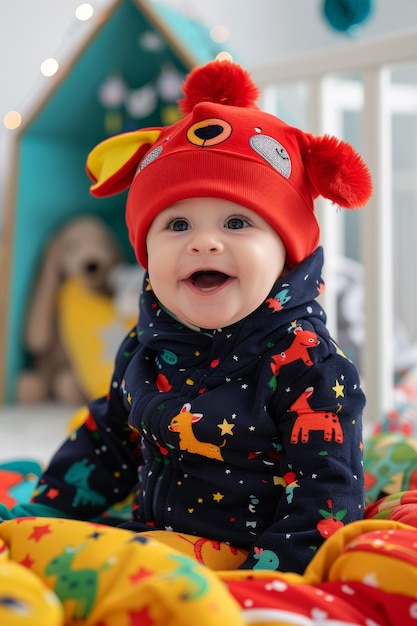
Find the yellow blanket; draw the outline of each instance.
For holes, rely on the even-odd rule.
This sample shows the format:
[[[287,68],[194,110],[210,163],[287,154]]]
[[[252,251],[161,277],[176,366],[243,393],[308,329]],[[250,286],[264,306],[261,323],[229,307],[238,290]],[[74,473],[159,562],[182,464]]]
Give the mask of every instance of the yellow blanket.
[[[405,524],[387,520],[368,520],[353,523],[341,529],[328,539],[313,559],[303,576],[267,571],[238,570],[233,567],[243,556],[231,552],[228,546],[208,541],[202,550],[199,538],[159,531],[145,535],[92,523],[50,518],[19,518],[0,523],[0,624],[10,626],[216,626],[317,626],[325,623],[334,626],[380,626],[417,624],[417,530]],[[206,565],[205,560],[213,565],[230,567],[216,571]],[[165,542],[176,543],[180,550]]]

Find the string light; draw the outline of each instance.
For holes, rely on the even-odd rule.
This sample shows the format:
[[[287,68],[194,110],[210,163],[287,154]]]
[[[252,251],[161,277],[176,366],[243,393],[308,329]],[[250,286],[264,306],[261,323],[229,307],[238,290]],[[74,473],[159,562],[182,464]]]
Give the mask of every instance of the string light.
[[[43,61],[40,66],[40,71],[43,76],[48,77],[54,76],[59,71],[59,64],[56,58],[50,57]],[[95,12],[93,6],[89,3],[81,3],[75,10],[75,17],[80,21],[85,22],[92,18]],[[8,129],[13,130],[17,128],[21,125],[22,121],[21,114],[17,111],[10,111],[3,117],[3,125]],[[71,31],[71,26],[69,26],[67,36]]]
[[[76,18],[80,20],[81,21],[88,21],[93,16],[94,12],[94,10],[91,4],[87,3],[83,3],[76,8],[75,13]]]
[[[233,61],[233,57],[232,56],[229,52],[225,51],[222,51],[218,53],[215,58],[216,61]]]
[[[16,111],[11,111],[7,112],[3,119],[3,123],[5,127],[9,130],[15,130],[21,125],[22,121],[21,114]]]
[[[133,117],[140,117],[150,113],[150,109],[155,106],[156,94],[151,94],[149,88],[135,91],[127,95],[123,86],[117,83],[117,78],[112,77],[100,89],[99,98],[104,106],[108,106],[112,109],[123,101]],[[178,115],[177,109],[173,107],[171,112],[170,103],[177,98],[180,81],[176,70],[162,72],[158,80],[157,89],[162,100],[168,103],[166,110],[166,117],[174,117]],[[140,43],[143,48],[158,52],[163,48],[164,44],[161,38],[155,33],[149,31],[143,35]],[[44,77],[53,77],[59,70],[59,64],[57,58],[49,57],[40,64],[40,72]],[[210,31],[210,37],[214,43],[223,43],[229,39],[229,31],[226,26],[219,24],[212,27]],[[10,130],[15,130],[22,124],[21,114],[16,110],[7,112],[3,119],[4,126]],[[80,21],[85,22],[92,18],[95,12],[93,6],[89,3],[81,3],[75,10],[75,17]],[[233,60],[232,55],[226,51],[222,51],[216,55],[216,60]],[[108,98],[113,102],[107,103]],[[117,104],[112,101],[117,99]]]
[[[40,68],[42,74],[47,77],[50,77],[56,74],[59,68],[59,65],[56,59],[52,58],[47,58],[49,59],[44,60],[41,65]]]
[[[226,42],[229,38],[230,34],[229,31],[226,26],[222,25],[216,25],[211,28],[210,33],[210,38],[216,43],[222,43]]]

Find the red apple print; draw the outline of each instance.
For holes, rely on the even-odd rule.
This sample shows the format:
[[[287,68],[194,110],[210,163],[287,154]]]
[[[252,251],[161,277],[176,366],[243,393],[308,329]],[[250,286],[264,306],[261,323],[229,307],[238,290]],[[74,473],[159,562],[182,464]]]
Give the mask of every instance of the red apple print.
[[[342,521],[346,515],[347,511],[346,509],[342,509],[335,513],[333,513],[333,505],[331,500],[328,500],[326,504],[327,504],[329,510],[319,509],[319,513],[321,514],[324,519],[320,520],[317,524],[316,527],[322,537],[327,538],[334,534],[336,531],[344,525]]]
[[[343,526],[343,523],[335,518],[336,517],[331,517],[331,518],[320,520],[317,525],[317,529],[322,537],[327,538],[334,534],[337,530]]]
[[[156,380],[156,385],[159,391],[164,392],[171,391],[169,390],[173,387],[172,386],[164,373],[158,373]]]
[[[287,485],[292,484],[296,479],[296,474],[293,472],[291,471],[284,474],[283,477]]]
[[[89,412],[84,423],[88,430],[92,431],[96,431],[97,430],[97,426],[95,421],[93,417]]]
[[[160,444],[156,441],[155,442],[156,446],[159,448],[160,452],[163,456],[165,456],[169,454],[168,449]]]

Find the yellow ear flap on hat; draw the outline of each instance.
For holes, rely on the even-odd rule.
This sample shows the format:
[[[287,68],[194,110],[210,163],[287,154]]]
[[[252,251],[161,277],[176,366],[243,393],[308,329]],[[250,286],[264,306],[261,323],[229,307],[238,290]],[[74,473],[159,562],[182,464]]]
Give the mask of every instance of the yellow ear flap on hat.
[[[147,151],[158,139],[162,131],[162,128],[151,128],[117,135],[105,140],[97,145],[88,155],[86,165],[87,172],[93,183],[89,189],[93,196],[102,197],[119,193],[128,187],[131,183],[140,160]]]

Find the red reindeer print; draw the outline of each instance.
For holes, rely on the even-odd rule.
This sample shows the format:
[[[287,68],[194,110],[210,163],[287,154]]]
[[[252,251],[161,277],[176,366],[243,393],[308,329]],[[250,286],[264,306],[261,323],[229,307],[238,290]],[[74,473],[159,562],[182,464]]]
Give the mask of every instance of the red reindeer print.
[[[297,417],[294,423],[291,434],[291,443],[297,444],[301,437],[301,443],[308,443],[309,439],[309,435],[311,431],[323,431],[325,441],[330,442],[334,438],[336,443],[342,444],[344,439],[342,430],[338,416],[333,411],[313,410],[307,401],[314,391],[314,387],[309,387],[301,394],[291,406],[289,410],[297,413]]]
[[[270,365],[273,376],[269,383],[269,385],[274,391],[276,387],[276,380],[281,368],[300,359],[308,366],[312,366],[313,362],[309,353],[309,349],[317,347],[320,342],[316,334],[311,331],[302,329],[302,327],[296,326],[293,332],[294,337],[292,343],[286,350],[272,356],[272,362]]]

